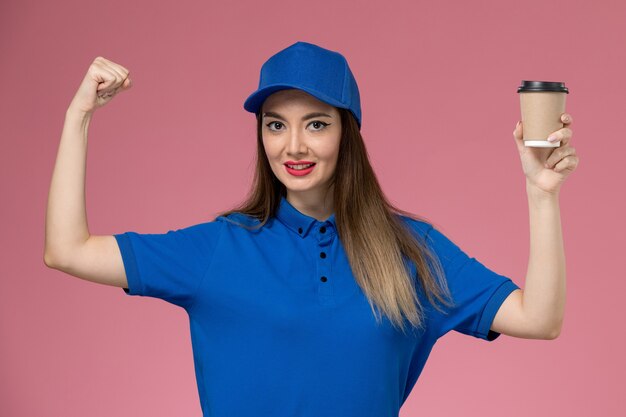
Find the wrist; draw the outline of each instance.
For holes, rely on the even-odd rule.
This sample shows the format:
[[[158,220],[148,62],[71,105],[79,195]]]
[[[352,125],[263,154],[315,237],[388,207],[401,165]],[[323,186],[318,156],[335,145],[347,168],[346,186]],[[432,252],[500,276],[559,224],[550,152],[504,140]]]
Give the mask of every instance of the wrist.
[[[93,112],[87,112],[78,108],[74,107],[73,104],[70,104],[67,109],[66,112],[66,118],[70,118],[78,120],[87,120],[91,119]]]
[[[526,189],[529,199],[538,200],[558,200],[559,196],[559,190],[552,192],[547,192],[530,183],[527,179],[526,184]]]

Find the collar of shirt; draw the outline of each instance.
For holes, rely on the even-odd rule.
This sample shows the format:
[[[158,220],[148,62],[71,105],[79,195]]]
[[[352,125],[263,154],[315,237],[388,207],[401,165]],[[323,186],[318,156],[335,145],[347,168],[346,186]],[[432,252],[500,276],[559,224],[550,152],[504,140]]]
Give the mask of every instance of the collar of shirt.
[[[292,205],[288,201],[283,195],[282,197],[275,217],[288,228],[296,234],[304,238],[310,233],[314,233],[319,236],[323,236],[330,237],[336,233],[335,212],[329,218],[324,221],[320,221],[313,217],[304,214],[299,211]]]

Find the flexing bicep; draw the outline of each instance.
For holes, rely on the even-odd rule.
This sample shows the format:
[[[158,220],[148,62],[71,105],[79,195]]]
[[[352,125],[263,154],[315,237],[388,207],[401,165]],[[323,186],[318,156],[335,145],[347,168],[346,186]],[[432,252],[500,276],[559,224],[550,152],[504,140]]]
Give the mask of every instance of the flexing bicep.
[[[51,267],[85,280],[101,284],[125,288],[127,287],[127,279],[120,250],[115,238],[113,235],[92,235],[80,246],[69,248],[50,264]]]

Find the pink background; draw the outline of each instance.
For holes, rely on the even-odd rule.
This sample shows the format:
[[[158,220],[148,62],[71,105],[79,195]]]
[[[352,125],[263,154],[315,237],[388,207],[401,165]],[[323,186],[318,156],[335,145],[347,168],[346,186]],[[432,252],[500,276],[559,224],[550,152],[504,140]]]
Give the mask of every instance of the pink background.
[[[400,207],[429,218],[470,254],[524,287],[529,245],[528,212],[523,173],[511,131],[520,117],[517,87],[522,79],[564,81],[570,89],[566,109],[573,117],[573,142],[581,163],[563,186],[560,197],[567,263],[567,306],[562,335],[554,341],[518,339],[504,335],[491,344],[453,331],[437,343],[421,376],[401,412],[401,416],[622,416],[624,412],[625,337],[624,326],[625,175],[624,95],[626,6],[621,1],[480,1],[468,2],[228,1],[156,3],[152,1],[44,1],[4,0],[0,5],[0,101],[2,253],[0,284],[0,416],[201,416],[194,372],[186,312],[157,299],[126,296],[120,288],[95,284],[46,267],[43,262],[44,222],[49,187],[66,109],[92,60],[99,54],[128,68],[135,86],[96,112],[90,126],[86,193],[90,233],[97,235],[134,231],[157,233],[205,221],[242,199],[251,181],[255,128],[253,115],[242,109],[244,99],[257,88],[259,67],[270,55],[301,39],[345,54],[359,84],[363,110],[363,134],[379,180],[390,199]]]

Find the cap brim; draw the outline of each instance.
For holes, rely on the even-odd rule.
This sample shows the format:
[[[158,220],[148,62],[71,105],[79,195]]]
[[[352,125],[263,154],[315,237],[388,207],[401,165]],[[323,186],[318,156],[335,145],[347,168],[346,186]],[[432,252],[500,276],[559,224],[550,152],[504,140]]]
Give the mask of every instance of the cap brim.
[[[347,108],[346,105],[316,90],[290,84],[272,84],[258,90],[253,93],[244,101],[244,110],[257,114],[266,98],[275,92],[281,90],[294,88],[304,91],[320,100],[336,107]]]

